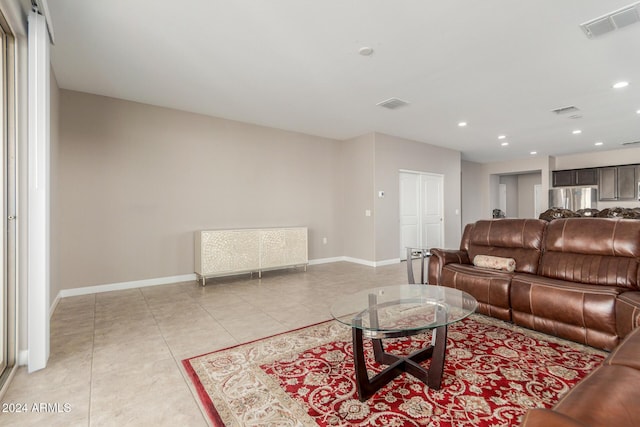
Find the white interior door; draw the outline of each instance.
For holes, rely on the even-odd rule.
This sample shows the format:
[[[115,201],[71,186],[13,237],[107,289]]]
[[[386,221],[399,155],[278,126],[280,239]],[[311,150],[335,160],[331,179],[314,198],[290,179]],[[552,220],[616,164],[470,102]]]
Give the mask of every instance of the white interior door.
[[[401,171],[399,176],[400,188],[400,207],[399,211],[400,233],[400,259],[406,260],[406,247],[422,248],[443,247],[444,241],[443,212],[443,175]]]
[[[399,177],[400,185],[399,197],[400,201],[400,213],[399,217],[400,227],[400,259],[406,259],[406,247],[420,247],[420,211],[419,207],[420,191],[420,183],[418,174],[401,172]]]
[[[428,248],[439,248],[443,247],[443,211],[442,207],[443,203],[443,193],[442,195],[443,180],[442,176],[424,174],[420,175],[421,183],[421,196],[420,200],[421,206],[421,215],[422,233],[421,246]]]

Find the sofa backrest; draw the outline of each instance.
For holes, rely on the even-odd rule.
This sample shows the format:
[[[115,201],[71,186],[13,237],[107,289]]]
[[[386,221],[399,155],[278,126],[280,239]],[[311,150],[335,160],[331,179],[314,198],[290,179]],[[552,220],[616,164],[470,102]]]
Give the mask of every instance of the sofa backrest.
[[[547,222],[542,220],[534,219],[496,219],[492,220],[481,220],[466,228],[461,243],[461,249],[466,250],[472,263],[475,255],[488,255],[515,259],[516,263],[515,271],[535,274],[538,269],[544,232]]]
[[[539,274],[547,277],[582,283],[614,286],[634,289],[638,289],[638,279],[640,256],[640,221],[633,219],[605,218],[567,218],[552,220],[547,227],[544,245],[544,251],[540,264]]]

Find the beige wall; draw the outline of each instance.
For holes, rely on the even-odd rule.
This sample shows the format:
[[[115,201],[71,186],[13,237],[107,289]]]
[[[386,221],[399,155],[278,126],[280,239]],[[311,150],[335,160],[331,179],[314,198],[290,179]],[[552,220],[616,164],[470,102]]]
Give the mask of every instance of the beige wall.
[[[59,130],[60,108],[60,92],[53,69],[51,67],[50,82],[50,222],[51,226],[50,233],[50,304],[53,303],[61,288],[60,273],[59,245],[60,241],[59,227],[56,226],[59,224],[59,185],[58,175],[59,167]]]
[[[480,219],[487,218],[482,211],[482,193],[479,189],[478,184],[483,179],[482,168],[482,164],[468,161],[461,161],[461,195],[462,223],[463,229],[466,224],[472,223]]]
[[[379,133],[375,133],[375,186],[372,193],[375,203],[375,256],[376,262],[400,258],[399,203],[399,170],[406,170],[444,175],[444,245],[448,248],[459,248],[461,233],[461,167],[460,152],[419,142],[404,139]],[[384,198],[378,198],[377,193],[381,190],[385,192]]]
[[[535,217],[535,185],[541,184],[541,173],[534,173],[530,174],[517,174],[518,186],[518,218],[531,218]],[[546,200],[549,197],[545,197]]]
[[[594,167],[600,167],[629,164],[636,163],[640,163],[640,146],[633,148],[625,148],[610,150],[597,151],[586,153],[556,157],[555,170],[572,169]]]
[[[294,226],[309,226],[309,255],[312,260],[344,256],[368,262],[394,260],[399,258],[398,191],[398,172],[402,169],[442,174],[444,178],[445,244],[449,247],[458,247],[460,237],[460,152],[381,134],[371,133],[345,141],[338,141],[61,89],[52,99],[59,97],[59,137],[52,167],[52,296],[62,289],[183,275],[193,273],[193,231],[201,229]],[[387,192],[384,199],[377,198],[378,189]]]
[[[375,261],[374,200],[374,134],[370,133],[345,141],[341,143],[340,155],[343,175],[341,196],[344,201],[339,215],[342,219],[344,233],[342,255],[360,260]],[[365,216],[365,210],[370,210],[373,214],[369,217]]]
[[[51,255],[58,265],[52,291],[71,288],[188,274],[193,272],[193,232],[198,229],[297,226],[309,226],[309,255],[312,260],[343,255],[341,226],[337,218],[342,169],[339,159],[342,147],[338,141],[76,92],[61,90],[59,156],[53,181],[57,180],[52,215],[52,229],[57,237]],[[327,237],[327,245],[322,244],[322,237]]]
[[[499,178],[499,183],[506,185],[506,209],[505,213],[506,217],[511,218],[519,218],[518,193],[518,180],[517,175],[500,175]]]
[[[535,197],[534,186],[541,183],[541,173],[538,172],[534,173],[524,173],[508,175],[499,175],[499,184],[506,184],[506,217],[511,218],[531,218],[535,217]]]
[[[499,162],[480,164],[469,162],[463,162],[463,173],[477,180],[465,179],[466,188],[465,192],[474,192],[479,194],[480,203],[475,205],[463,200],[464,219],[470,222],[478,220],[491,218],[492,209],[497,208],[499,175],[527,174],[533,173],[540,174],[541,190],[546,194],[550,186],[550,172],[554,166],[555,158],[542,156],[504,162]],[[543,211],[547,209],[547,199],[542,207]]]

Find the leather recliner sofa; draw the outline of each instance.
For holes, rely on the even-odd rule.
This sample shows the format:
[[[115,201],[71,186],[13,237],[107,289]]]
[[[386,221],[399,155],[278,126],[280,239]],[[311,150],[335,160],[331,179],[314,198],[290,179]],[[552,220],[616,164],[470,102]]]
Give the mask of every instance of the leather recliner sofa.
[[[511,219],[483,220],[466,226],[459,250],[431,249],[428,283],[457,288],[473,295],[478,301],[478,312],[509,321],[521,326],[607,350],[613,350],[604,363],[575,386],[551,409],[533,409],[526,414],[521,425],[526,427],[581,426],[640,426],[640,407],[634,398],[640,379],[640,220],[627,219],[590,218],[565,218],[549,222],[533,219]],[[478,254],[515,259],[515,269],[508,271],[477,267],[473,261]]]
[[[566,218],[547,222],[535,219],[508,219],[482,220],[466,226],[459,250],[432,249],[429,264],[428,283],[457,288],[474,296],[478,301],[478,312],[517,324],[524,327],[610,351],[633,329],[638,326],[640,311],[640,221],[629,219],[591,218]],[[515,271],[511,272],[478,267],[473,262],[477,254],[515,259]]]

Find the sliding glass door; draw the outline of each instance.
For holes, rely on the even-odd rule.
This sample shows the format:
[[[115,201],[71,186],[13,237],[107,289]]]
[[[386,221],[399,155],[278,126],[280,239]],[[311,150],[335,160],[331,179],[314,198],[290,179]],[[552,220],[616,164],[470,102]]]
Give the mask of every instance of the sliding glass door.
[[[4,18],[0,12],[0,156],[0,332],[0,388],[8,378],[8,369],[15,364],[16,324],[16,306],[15,279],[16,275],[15,262],[15,217],[16,207],[15,152],[16,148],[15,141],[16,132],[15,125],[15,63],[14,40]]]
[[[9,334],[8,323],[8,289],[6,277],[6,263],[5,258],[6,236],[6,178],[6,141],[7,131],[6,108],[6,35],[4,31],[0,29],[0,42],[1,46],[0,59],[1,80],[0,91],[0,124],[2,139],[2,148],[0,156],[0,199],[2,202],[0,229],[2,238],[0,242],[0,278],[2,281],[2,290],[0,294],[0,372],[2,372],[7,368],[8,354],[8,338]]]

